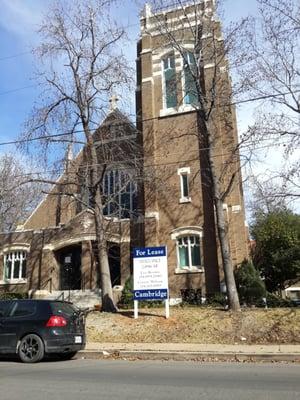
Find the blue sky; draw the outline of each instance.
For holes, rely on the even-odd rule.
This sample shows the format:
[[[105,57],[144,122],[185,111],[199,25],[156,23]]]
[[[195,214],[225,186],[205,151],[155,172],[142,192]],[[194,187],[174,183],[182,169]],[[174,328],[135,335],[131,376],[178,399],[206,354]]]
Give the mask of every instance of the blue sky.
[[[1,11],[0,16],[0,122],[0,142],[12,140],[18,137],[21,131],[23,123],[30,113],[34,102],[38,96],[38,89],[34,87],[34,66],[35,60],[29,51],[39,42],[37,31],[40,22],[53,0],[0,0]],[[122,18],[123,25],[130,25],[129,34],[132,39],[132,45],[126,49],[130,61],[134,66],[135,52],[135,43],[139,33],[139,19],[138,14],[140,10],[135,0],[123,0],[121,8],[116,9],[116,18]],[[226,0],[225,5],[226,20],[235,19],[255,11],[255,0]],[[0,151],[12,151],[11,147],[4,146]],[[135,110],[130,110],[132,114]]]

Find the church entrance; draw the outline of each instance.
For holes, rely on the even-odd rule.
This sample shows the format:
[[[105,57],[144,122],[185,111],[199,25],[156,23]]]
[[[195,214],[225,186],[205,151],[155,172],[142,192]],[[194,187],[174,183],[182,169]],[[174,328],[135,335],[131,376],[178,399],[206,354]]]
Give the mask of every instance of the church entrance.
[[[60,266],[60,290],[81,290],[81,245],[75,245],[73,246],[66,247],[57,251],[56,256]]]

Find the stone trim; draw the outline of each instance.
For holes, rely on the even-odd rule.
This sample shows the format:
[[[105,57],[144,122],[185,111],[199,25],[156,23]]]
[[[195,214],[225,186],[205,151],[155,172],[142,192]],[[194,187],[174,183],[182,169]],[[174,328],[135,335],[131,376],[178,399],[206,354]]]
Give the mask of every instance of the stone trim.
[[[193,268],[181,269],[177,267],[176,269],[175,267],[175,274],[191,274],[200,273],[204,273],[204,269],[203,267],[197,268]]]
[[[16,285],[25,284],[27,283],[27,279],[13,279],[11,280],[0,280],[0,284],[1,286],[8,285]]]
[[[185,113],[192,112],[196,111],[198,109],[194,106],[190,105],[181,105],[178,109],[174,108],[162,109],[160,110],[159,117],[165,117],[177,114],[181,114]]]
[[[29,252],[30,250],[30,244],[23,243],[17,244],[19,243],[15,243],[11,245],[6,245],[1,249],[0,254],[1,256],[5,254],[6,253],[13,251],[24,251]]]
[[[153,84],[154,82],[152,75],[151,77],[147,77],[142,79],[142,83],[148,83],[149,82]]]
[[[59,241],[48,244],[43,247],[43,250],[46,250],[55,251],[68,246],[79,243],[89,241],[95,241],[96,239],[96,235],[84,235],[82,236],[69,239],[63,239]],[[130,242],[130,237],[127,236],[121,237],[120,236],[115,234],[111,234],[107,239],[108,242],[119,243],[125,243]]]
[[[204,69],[214,68],[215,67],[215,63],[209,63],[205,65],[204,64]]]
[[[186,235],[198,235],[201,239],[203,236],[203,231],[202,227],[198,226],[184,226],[186,227],[181,227],[177,228],[172,231],[171,232],[171,238],[172,240],[176,240],[178,237]]]
[[[149,211],[145,213],[145,218],[153,218],[157,220],[158,222],[159,220],[159,212],[153,211]]]

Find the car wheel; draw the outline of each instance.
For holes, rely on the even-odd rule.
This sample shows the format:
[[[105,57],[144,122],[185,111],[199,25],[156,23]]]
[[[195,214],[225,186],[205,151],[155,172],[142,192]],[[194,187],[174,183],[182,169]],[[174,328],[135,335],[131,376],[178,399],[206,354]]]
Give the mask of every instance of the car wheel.
[[[21,361],[25,363],[34,363],[38,362],[42,360],[44,356],[44,344],[41,338],[38,336],[34,334],[28,334],[22,338],[18,349],[18,354]]]
[[[59,353],[58,355],[59,359],[64,360],[69,360],[73,358],[77,353],[77,351],[72,351],[74,352]]]

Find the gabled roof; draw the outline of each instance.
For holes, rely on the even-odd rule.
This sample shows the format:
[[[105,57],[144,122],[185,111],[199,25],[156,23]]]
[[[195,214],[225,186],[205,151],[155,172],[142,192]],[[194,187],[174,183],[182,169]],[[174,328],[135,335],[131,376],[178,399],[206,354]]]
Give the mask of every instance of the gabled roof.
[[[94,133],[94,138],[96,142],[100,138],[102,143],[104,140],[114,140],[118,139],[127,138],[137,134],[137,130],[132,121],[124,114],[117,108],[108,113],[108,114],[105,118],[102,123],[99,127]]]
[[[128,139],[132,140],[136,137],[137,131],[134,125],[126,115],[116,108],[108,113],[99,127],[94,133],[94,137],[95,143],[97,140],[97,136],[99,136],[99,144],[109,143],[113,141],[118,141],[124,139],[128,140]],[[58,184],[63,180],[65,175],[65,170],[56,180],[51,189],[50,193],[46,194],[39,204],[28,217],[24,224],[25,227],[30,222],[32,217],[43,207],[47,206],[45,202],[49,196],[53,195]],[[74,165],[76,165],[78,161],[80,164],[80,159],[83,155],[82,149],[75,157],[73,161]]]

